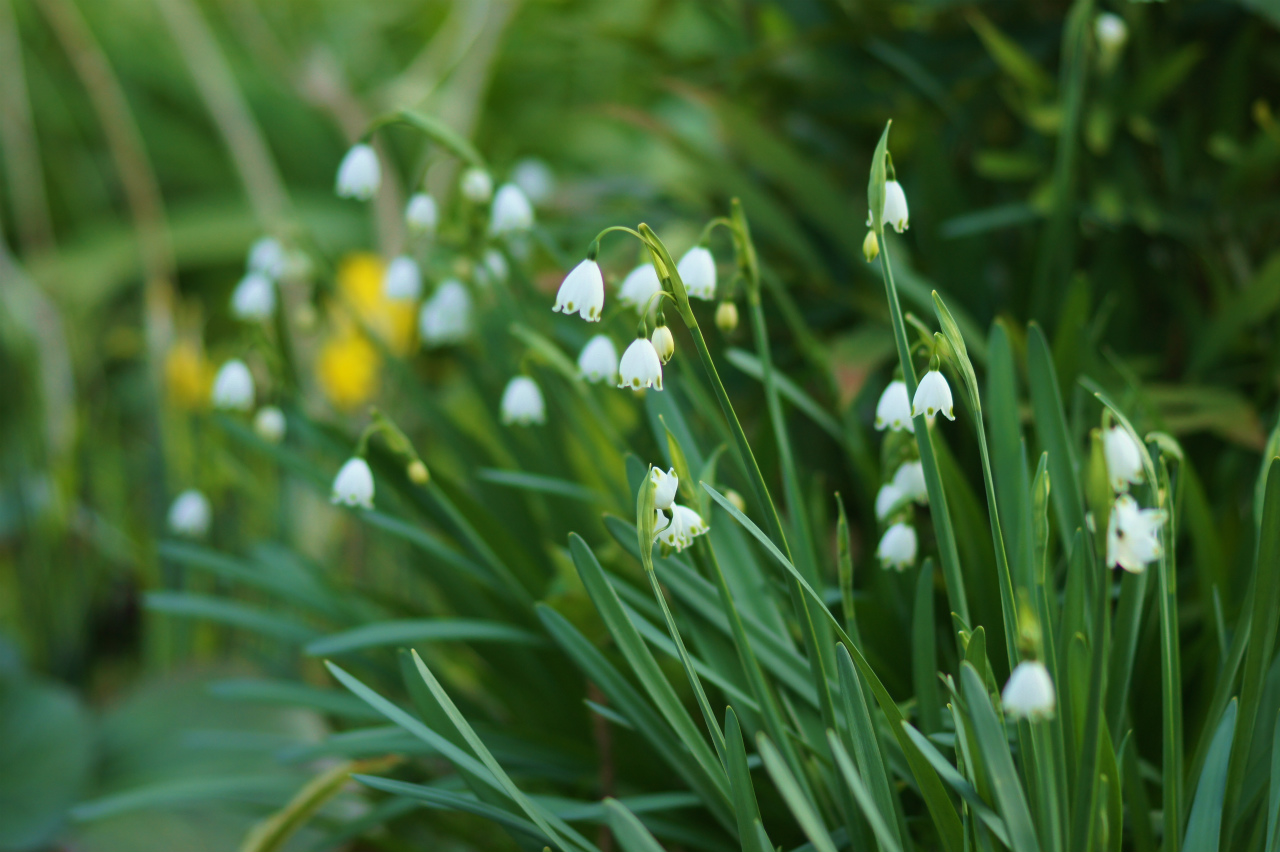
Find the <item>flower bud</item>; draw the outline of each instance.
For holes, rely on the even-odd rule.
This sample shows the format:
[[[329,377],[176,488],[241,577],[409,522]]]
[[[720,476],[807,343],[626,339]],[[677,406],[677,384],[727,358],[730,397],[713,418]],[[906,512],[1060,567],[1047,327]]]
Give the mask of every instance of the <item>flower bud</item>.
[[[426,484],[429,480],[429,472],[425,464],[420,460],[415,459],[407,466],[407,475],[411,482],[420,485]]]
[[[725,490],[725,498],[740,512],[745,514],[746,510],[746,504],[744,499],[740,493],[732,489]]]
[[[726,334],[733,332],[738,327],[739,317],[738,310],[734,302],[726,300],[721,302],[718,306],[715,316],[715,322],[720,331]]]
[[[862,248],[864,256],[867,262],[871,262],[878,257],[879,251],[878,238],[873,230],[868,230]]]
[[[665,325],[659,325],[654,329],[651,339],[654,348],[664,364],[669,362],[674,353],[675,345],[673,336],[669,328]]]

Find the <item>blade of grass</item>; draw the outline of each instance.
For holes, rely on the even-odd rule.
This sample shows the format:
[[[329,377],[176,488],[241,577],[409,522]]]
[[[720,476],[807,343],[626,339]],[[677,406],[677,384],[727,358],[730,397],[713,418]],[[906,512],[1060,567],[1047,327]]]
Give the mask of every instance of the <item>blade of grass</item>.
[[[1182,847],[1197,852],[1217,852],[1222,835],[1222,825],[1229,766],[1237,718],[1237,703],[1233,700],[1228,706],[1218,725],[1198,783],[1194,800],[1192,804]]]

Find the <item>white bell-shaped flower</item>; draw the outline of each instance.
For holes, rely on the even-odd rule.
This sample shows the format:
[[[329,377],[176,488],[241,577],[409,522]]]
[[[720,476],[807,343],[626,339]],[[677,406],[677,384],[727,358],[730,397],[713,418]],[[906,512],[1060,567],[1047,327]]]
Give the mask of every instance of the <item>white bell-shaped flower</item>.
[[[671,468],[665,473],[659,468],[653,467],[650,473],[650,477],[655,486],[654,499],[656,508],[660,510],[666,510],[671,508],[677,493],[679,482],[675,469]]]
[[[556,186],[556,180],[553,172],[542,160],[528,156],[517,163],[512,174],[512,180],[524,193],[527,198],[535,205],[540,205],[554,194]]]
[[[483,276],[487,284],[492,283],[502,284],[506,282],[510,273],[508,262],[504,254],[496,248],[491,248],[485,251],[482,262]]]
[[[937,370],[929,370],[921,380],[916,391],[912,407],[912,417],[922,414],[931,417],[940,414],[954,421],[954,408],[951,390],[944,376]]]
[[[893,380],[883,391],[876,408],[875,427],[878,431],[889,428],[895,431],[905,430],[914,434],[914,425],[912,420],[910,400],[908,396],[905,383],[901,380]]]
[[[405,222],[411,232],[427,235],[434,234],[438,226],[439,215],[437,203],[433,197],[426,193],[419,192],[412,195],[407,203],[405,211]]]
[[[1100,48],[1107,53],[1116,53],[1127,43],[1128,29],[1124,19],[1114,13],[1104,12],[1097,15],[1094,22],[1095,36]]]
[[[875,513],[878,521],[885,521],[897,506],[904,504],[907,498],[891,481],[882,485],[877,493],[875,504]]]
[[[671,508],[671,517],[670,522],[658,532],[657,539],[666,545],[678,551],[682,551],[693,543],[694,538],[707,532],[709,528],[695,510],[674,504]]]
[[[517,424],[523,426],[534,424],[541,424],[545,422],[545,405],[540,389],[533,379],[525,376],[516,376],[510,380],[503,394],[501,402],[501,420],[504,425]]]
[[[344,464],[333,481],[331,493],[331,503],[335,504],[372,509],[375,490],[373,475],[368,463],[361,457],[353,457]]]
[[[284,275],[288,266],[288,256],[282,244],[275,237],[266,236],[259,239],[251,246],[247,260],[247,267],[250,272],[256,272],[277,280]]]
[[[170,530],[178,535],[194,538],[201,538],[207,533],[211,523],[212,511],[209,500],[198,490],[190,489],[179,494],[170,507],[167,520]]]
[[[1139,484],[1143,481],[1144,471],[1140,448],[1128,431],[1119,425],[1114,425],[1103,432],[1103,447],[1109,481],[1113,489],[1118,492],[1128,490],[1129,484]]]
[[[716,287],[716,266],[714,258],[708,248],[701,246],[695,246],[687,251],[677,263],[677,271],[685,286],[688,297],[706,300],[714,300]]]
[[[1126,493],[1118,496],[1113,508],[1107,531],[1107,563],[1109,567],[1119,567],[1134,573],[1141,573],[1148,564],[1159,559],[1163,552],[1159,531],[1167,518],[1167,513],[1160,509],[1142,509],[1133,497]]]
[[[903,463],[895,473],[891,483],[905,497],[923,505],[928,503],[928,493],[921,462],[917,460]]]
[[[589,340],[580,353],[578,363],[580,375],[587,381],[593,383],[604,381],[611,383],[615,381],[618,371],[618,354],[612,341],[607,335],[596,335]]]
[[[380,185],[381,177],[381,169],[377,154],[371,146],[365,143],[359,143],[349,149],[340,164],[336,180],[336,193],[340,197],[367,201],[375,195]]]
[[[890,180],[885,183],[885,195],[882,219],[884,227],[894,227],[898,233],[904,232],[909,226],[909,212],[905,193],[898,181]],[[878,255],[879,249],[878,242],[874,242],[874,252],[868,243],[872,243],[874,238],[874,230],[864,242],[864,254],[869,261]],[[872,215],[869,210],[867,220],[867,227],[873,227]]]
[[[233,359],[225,363],[218,372],[213,385],[211,397],[215,408],[229,410],[247,411],[252,408],[255,394],[254,380],[247,366],[241,360]]]
[[[1002,692],[1002,704],[1007,717],[1013,719],[1027,719],[1032,721],[1052,718],[1056,708],[1056,694],[1053,682],[1047,667],[1038,660],[1025,660],[1014,668]]]
[[[513,183],[506,183],[499,188],[494,198],[489,229],[491,234],[498,236],[531,230],[534,223],[534,213],[532,205],[522,190]]]
[[[493,193],[493,184],[492,179],[488,172],[478,167],[470,167],[461,175],[461,192],[466,199],[475,204],[483,204],[489,201]]]
[[[884,567],[901,571],[915,563],[918,547],[917,534],[913,527],[900,521],[889,527],[884,534],[877,548],[876,555]]]
[[[391,260],[386,267],[383,278],[383,293],[388,299],[413,301],[419,297],[422,289],[422,275],[418,264],[414,259],[406,255],[400,255]]]
[[[654,330],[651,337],[651,341],[660,358],[664,364],[669,362],[675,350],[675,345],[673,336],[668,326],[663,324],[657,326]]]
[[[644,311],[652,306],[653,297],[663,288],[652,262],[646,261],[633,269],[623,280],[619,293],[619,299],[623,304],[633,308],[638,311]]]
[[[657,351],[647,338],[639,337],[633,341],[622,356],[619,369],[620,379],[618,387],[636,390],[653,387],[657,390],[662,391],[662,363]]]
[[[234,290],[231,299],[231,311],[236,318],[250,322],[262,322],[270,319],[274,313],[276,305],[275,286],[271,278],[262,272],[251,272],[243,277]]]
[[[584,320],[595,322],[600,320],[603,310],[605,293],[603,277],[599,266],[594,259],[588,259],[579,263],[565,278],[558,291],[553,311],[569,314],[577,311]]]
[[[279,443],[285,435],[287,426],[286,418],[281,409],[275,406],[262,406],[255,415],[253,426],[255,431],[261,438],[269,443]]]
[[[457,344],[468,337],[472,330],[472,300],[466,287],[456,279],[446,279],[423,304],[419,314],[419,330],[424,345],[428,347],[439,347]]]

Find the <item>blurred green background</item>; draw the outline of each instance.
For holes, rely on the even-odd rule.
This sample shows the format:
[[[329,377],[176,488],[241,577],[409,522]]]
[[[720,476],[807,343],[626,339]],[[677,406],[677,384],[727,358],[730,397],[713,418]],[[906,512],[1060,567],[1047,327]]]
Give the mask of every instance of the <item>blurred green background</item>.
[[[251,242],[269,232],[310,247],[321,295],[379,282],[376,259],[401,249],[403,192],[416,179],[448,200],[458,166],[395,128],[379,137],[396,172],[369,208],[335,199],[332,176],[342,153],[376,115],[400,106],[432,114],[474,142],[502,178],[530,156],[549,166],[557,187],[540,214],[540,245],[530,262],[535,285],[552,288],[599,228],[647,220],[682,248],[735,196],[743,200],[780,306],[778,365],[830,409],[866,429],[877,392],[866,381],[894,355],[878,276],[861,259],[867,162],[886,120],[893,118],[893,160],[911,203],[911,229],[895,255],[910,309],[937,287],[977,330],[1002,317],[1040,322],[1050,334],[1063,387],[1083,371],[1130,390],[1147,421],[1177,436],[1194,460],[1189,521],[1222,559],[1203,562],[1202,587],[1230,587],[1248,516],[1257,454],[1275,417],[1280,377],[1280,92],[1280,7],[1268,0],[1076,4],[1121,15],[1129,31],[1123,46],[1074,57],[1068,2],[905,0],[314,0],[0,0],[0,732],[0,766],[31,768],[0,777],[0,849],[229,849],[267,806],[285,801],[308,774],[270,759],[269,744],[320,736],[326,723],[318,712],[211,700],[209,680],[317,669],[260,637],[145,612],[142,594],[180,585],[178,568],[156,548],[173,495],[198,485],[215,504],[214,547],[243,554],[265,540],[283,541],[315,561],[361,563],[361,581],[399,588],[392,551],[326,515],[323,502],[289,476],[264,469],[203,411],[210,369],[246,345],[226,306]],[[367,353],[321,321],[306,351],[332,354],[342,369],[300,364],[300,407],[321,424],[332,449],[356,431],[371,401],[395,409],[399,385],[345,374]],[[824,471],[814,495],[842,490],[865,521],[876,489],[874,453],[854,446],[848,472],[823,467],[841,448],[817,429],[797,436],[804,469]],[[67,822],[71,805],[150,784],[156,801],[115,820]],[[763,417],[756,385],[737,374],[749,419]],[[229,794],[197,786],[211,776],[255,779]],[[634,248],[616,244],[602,258],[618,273],[631,266]],[[301,296],[289,309],[325,311],[326,299]],[[403,323],[376,304],[361,321]]]

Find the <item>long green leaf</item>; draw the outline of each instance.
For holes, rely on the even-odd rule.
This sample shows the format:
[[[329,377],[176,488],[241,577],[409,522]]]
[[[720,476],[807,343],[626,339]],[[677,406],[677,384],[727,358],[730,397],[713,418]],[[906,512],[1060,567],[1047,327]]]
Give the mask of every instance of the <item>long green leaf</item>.
[[[432,618],[426,619],[381,621],[311,641],[304,649],[310,656],[326,656],[377,647],[409,645],[428,642],[494,642],[536,645],[544,644],[545,640],[532,632],[500,622],[471,619]]]
[[[1228,706],[1215,732],[1210,750],[1199,780],[1188,820],[1182,848],[1198,852],[1217,852],[1220,841],[1229,766],[1237,719],[1237,703],[1233,700]]]

